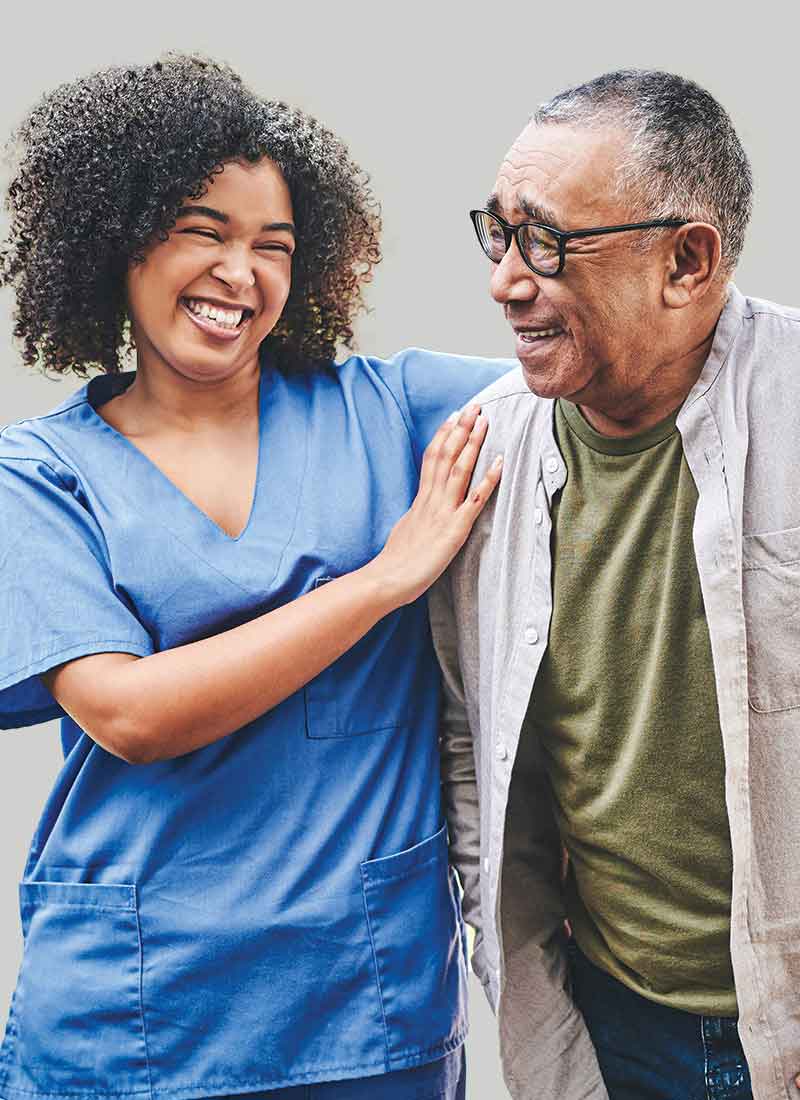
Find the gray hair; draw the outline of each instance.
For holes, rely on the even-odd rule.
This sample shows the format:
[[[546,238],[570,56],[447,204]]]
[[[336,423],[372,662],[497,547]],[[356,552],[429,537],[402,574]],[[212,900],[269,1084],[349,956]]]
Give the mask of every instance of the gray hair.
[[[643,70],[618,70],[562,92],[540,106],[531,120],[538,125],[559,123],[591,128],[614,125],[631,135],[627,155],[617,170],[617,188],[633,202],[632,220],[675,218],[712,223],[719,230],[722,242],[722,270],[730,274],[739,258],[752,208],[752,175],[749,161],[726,111],[710,94],[693,81],[671,73]]]

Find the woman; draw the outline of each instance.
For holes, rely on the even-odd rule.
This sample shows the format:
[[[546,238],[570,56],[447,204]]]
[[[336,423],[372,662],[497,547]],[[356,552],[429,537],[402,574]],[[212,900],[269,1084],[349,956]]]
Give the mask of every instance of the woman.
[[[26,360],[59,371],[103,371],[50,415],[11,426],[0,436],[0,723],[10,728],[61,716],[65,762],[33,841],[20,893],[25,952],[0,1059],[0,1097],[181,1097],[264,1092],[273,1097],[457,1096],[464,1026],[463,932],[441,820],[436,749],[438,689],[422,594],[459,548],[500,477],[499,467],[465,495],[485,425],[473,406],[440,428],[418,469],[435,425],[499,373],[500,366],[411,351],[386,362],[355,357],[333,364],[377,254],[377,216],[366,182],[333,134],[285,104],[260,102],[228,69],[181,55],[151,66],[98,73],[47,95],[22,126],[2,280],[17,291],[16,331]],[[119,372],[125,340],[135,347],[136,372]]]

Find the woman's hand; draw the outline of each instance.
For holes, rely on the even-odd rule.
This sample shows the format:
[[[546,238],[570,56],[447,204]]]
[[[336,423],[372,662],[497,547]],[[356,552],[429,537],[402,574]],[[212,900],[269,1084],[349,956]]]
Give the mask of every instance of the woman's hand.
[[[410,603],[426,591],[444,570],[465,542],[477,518],[500,480],[503,459],[498,456],[478,485],[467,492],[479,452],[487,432],[487,424],[477,405],[470,405],[459,415],[446,421],[439,429],[424,454],[418,493],[409,511],[395,525],[382,552],[374,560],[371,567],[379,571],[384,583],[395,593],[398,604]]]

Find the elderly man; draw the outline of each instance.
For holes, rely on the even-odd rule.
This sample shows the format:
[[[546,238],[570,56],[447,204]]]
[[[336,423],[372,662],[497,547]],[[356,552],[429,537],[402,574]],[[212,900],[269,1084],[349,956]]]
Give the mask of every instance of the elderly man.
[[[663,72],[611,73],[558,95],[540,109],[507,154],[486,207],[471,214],[481,247],[492,262],[491,290],[515,333],[520,367],[477,397],[490,426],[476,478],[500,452],[505,456],[502,483],[465,547],[431,596],[432,620],[449,692],[441,742],[452,851],[465,891],[465,914],[478,930],[473,965],[498,1009],[504,1072],[513,1097],[540,1100],[745,1100],[787,1100],[800,1092],[800,796],[795,778],[800,740],[800,312],[745,297],[730,283],[752,204],[748,161],[724,109],[695,83]]]

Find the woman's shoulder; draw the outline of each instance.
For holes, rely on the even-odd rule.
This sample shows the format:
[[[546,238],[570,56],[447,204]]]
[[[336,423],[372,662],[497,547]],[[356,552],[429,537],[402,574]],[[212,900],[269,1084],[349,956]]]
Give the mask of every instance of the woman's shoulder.
[[[15,470],[22,464],[50,468],[58,477],[68,472],[70,465],[65,453],[69,449],[65,442],[73,432],[78,429],[81,413],[87,406],[87,385],[83,387],[52,409],[44,413],[22,418],[0,427],[0,469]]]
[[[470,396],[506,373],[518,364],[516,360],[444,352],[410,346],[388,357],[365,355],[353,355],[339,363],[333,364],[334,369],[343,376],[364,374],[380,376],[388,385],[403,387],[408,392],[423,392],[429,395],[445,391]]]
[[[383,388],[387,397],[398,405],[417,444],[423,450],[443,420],[455,410],[465,405],[478,393],[494,383],[517,365],[516,360],[483,358],[410,347],[388,358],[355,355],[334,366],[341,384],[355,389],[365,386]]]

